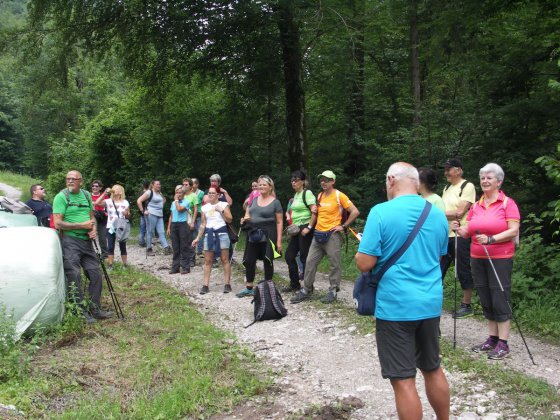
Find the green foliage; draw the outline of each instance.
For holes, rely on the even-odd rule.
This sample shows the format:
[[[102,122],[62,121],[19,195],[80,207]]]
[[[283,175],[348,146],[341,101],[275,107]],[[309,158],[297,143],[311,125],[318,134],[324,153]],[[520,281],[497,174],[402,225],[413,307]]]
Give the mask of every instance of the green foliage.
[[[0,171],[0,182],[7,184],[20,190],[22,194],[20,198],[24,202],[31,198],[30,191],[30,186],[34,184],[38,184],[42,182],[37,179],[30,177],[26,175],[22,175],[7,171]]]
[[[24,352],[22,352],[16,340],[15,323],[12,316],[8,314],[4,305],[0,303],[0,383],[20,378],[26,371],[28,361]]]

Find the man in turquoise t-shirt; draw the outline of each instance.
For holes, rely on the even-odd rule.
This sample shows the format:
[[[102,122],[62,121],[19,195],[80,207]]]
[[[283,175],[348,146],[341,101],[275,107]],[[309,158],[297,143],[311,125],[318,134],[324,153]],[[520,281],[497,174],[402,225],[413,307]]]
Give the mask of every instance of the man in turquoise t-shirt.
[[[383,377],[390,379],[395,395],[399,417],[422,418],[422,409],[415,382],[416,370],[421,369],[430,403],[438,418],[449,418],[449,387],[444,373],[440,366],[439,347],[439,325],[443,295],[439,258],[447,253],[447,223],[444,213],[432,206],[425,222],[408,249],[386,272],[379,282],[376,299],[376,336],[378,352]],[[391,165],[387,174],[386,183],[388,202],[377,205],[370,211],[356,257],[356,265],[361,272],[372,270],[378,271],[406,240],[413,229],[426,203],[417,193],[419,182],[417,169],[408,163],[400,162]]]
[[[102,277],[97,257],[93,248],[92,241],[96,239],[96,221],[93,211],[93,205],[90,193],[80,188],[83,182],[81,173],[75,170],[68,172],[66,178],[67,188],[56,195],[53,202],[53,215],[55,227],[62,232],[61,245],[62,243],[64,269],[68,282],[70,298],[81,306],[84,317],[88,323],[95,322],[95,318],[100,319],[110,318],[113,312],[101,310]],[[81,285],[81,271],[82,267],[89,281],[88,289],[91,300],[91,305],[86,304]]]

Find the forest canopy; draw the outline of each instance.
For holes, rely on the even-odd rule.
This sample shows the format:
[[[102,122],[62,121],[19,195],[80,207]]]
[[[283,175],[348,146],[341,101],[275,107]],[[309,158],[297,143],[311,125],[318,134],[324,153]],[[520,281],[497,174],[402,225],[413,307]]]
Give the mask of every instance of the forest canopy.
[[[503,189],[519,203],[524,219],[530,213],[545,217],[544,236],[550,238],[551,203],[557,203],[559,190],[557,172],[560,116],[560,32],[560,8],[553,1],[468,1],[446,2],[437,0],[217,1],[115,1],[5,0],[0,3],[0,169],[18,170],[48,180],[52,191],[60,188],[64,173],[71,168],[81,169],[86,179],[101,178],[107,185],[120,181],[134,195],[143,179],[160,178],[167,194],[185,176],[199,177],[205,188],[209,174],[219,172],[237,204],[241,202],[253,179],[264,172],[276,180],[278,193],[284,204],[290,195],[289,172],[300,167],[309,171],[311,179],[327,168],[338,174],[337,185],[348,194],[366,216],[370,206],[384,199],[384,175],[391,162],[404,161],[437,169],[446,158],[458,156],[464,160],[466,177],[477,185],[478,169],[492,161],[501,165],[507,173]]]

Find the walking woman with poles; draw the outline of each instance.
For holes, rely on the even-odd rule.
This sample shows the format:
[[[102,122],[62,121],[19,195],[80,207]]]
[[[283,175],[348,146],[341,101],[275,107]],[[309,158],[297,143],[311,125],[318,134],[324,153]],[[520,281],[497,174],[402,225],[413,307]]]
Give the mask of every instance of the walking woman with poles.
[[[480,185],[484,195],[469,209],[466,226],[460,227],[458,222],[452,222],[452,227],[462,238],[472,238],[471,247],[471,267],[474,283],[478,293],[485,317],[488,321],[489,337],[483,342],[471,348],[476,352],[488,352],[488,359],[502,359],[509,356],[510,352],[508,343],[511,321],[513,315],[510,303],[511,297],[513,258],[520,225],[520,213],[514,200],[506,196],[500,188],[504,179],[504,172],[500,166],[494,163],[489,163],[480,169]]]

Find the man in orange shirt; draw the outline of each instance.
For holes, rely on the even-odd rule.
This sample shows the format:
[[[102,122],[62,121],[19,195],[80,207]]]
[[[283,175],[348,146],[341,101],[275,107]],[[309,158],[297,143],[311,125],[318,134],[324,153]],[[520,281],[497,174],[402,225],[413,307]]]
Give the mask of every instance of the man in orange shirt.
[[[329,258],[330,264],[329,279],[330,285],[328,294],[321,300],[325,303],[333,303],[337,297],[337,293],[340,289],[341,274],[340,257],[341,259],[342,232],[346,230],[359,215],[359,211],[345,194],[334,188],[336,181],[336,176],[333,171],[328,170],[319,175],[322,191],[317,198],[317,204],[318,212],[316,226],[308,226],[309,229],[314,229],[314,235],[307,258],[304,275],[304,287],[291,299],[291,303],[298,303],[310,299],[313,292],[313,285],[318,265],[326,254]],[[343,222],[343,215],[347,211],[347,219]]]

